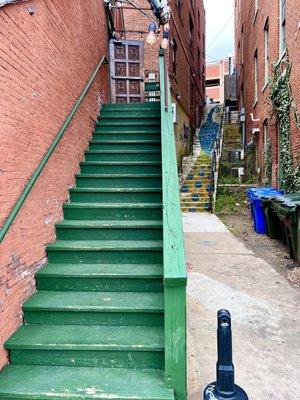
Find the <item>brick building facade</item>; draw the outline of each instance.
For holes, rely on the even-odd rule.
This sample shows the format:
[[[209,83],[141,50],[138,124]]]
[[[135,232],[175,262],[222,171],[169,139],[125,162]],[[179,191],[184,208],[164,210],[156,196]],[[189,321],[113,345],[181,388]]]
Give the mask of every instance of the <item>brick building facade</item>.
[[[236,59],[238,101],[239,109],[241,114],[245,113],[245,121],[242,126],[245,144],[253,142],[256,148],[256,167],[263,182],[266,172],[265,148],[269,138],[272,151],[272,185],[281,186],[280,172],[281,168],[280,145],[281,132],[275,116],[272,112],[272,104],[270,100],[270,82],[273,77],[273,64],[278,62],[284,74],[286,62],[287,53],[292,64],[290,83],[294,107],[299,113],[300,105],[300,60],[299,56],[300,48],[300,4],[298,0],[235,0],[235,25]],[[290,114],[291,124],[291,143],[294,168],[298,163],[298,159],[300,148],[300,133],[294,117],[294,110]]]
[[[4,223],[26,184],[51,144],[102,56],[107,54],[108,43],[106,21],[102,2],[96,0],[64,2],[57,0],[34,0],[27,2],[9,5],[0,8],[0,147],[0,227]],[[108,100],[108,68],[104,66],[94,82],[92,87],[79,109],[67,131],[44,169],[0,247],[0,368],[8,361],[2,345],[22,321],[21,304],[35,291],[34,272],[45,263],[45,246],[54,240],[54,224],[62,219],[62,204],[68,200],[68,188],[74,184],[74,174],[77,172],[102,103]]]
[[[210,63],[206,65],[206,96],[208,100],[211,99],[216,103],[224,104],[224,84],[225,76],[229,74],[229,60],[221,60],[215,63]]]
[[[205,12],[202,0],[191,1],[175,0],[170,0],[171,13],[172,12],[170,45],[169,54],[169,72],[173,102],[177,104],[177,122],[175,126],[178,158],[180,159],[186,152],[191,138],[196,128],[200,125],[203,109],[205,102]],[[130,7],[123,7],[125,35],[118,31],[118,36],[133,40],[141,40],[145,41],[148,31],[149,19],[139,11]],[[145,44],[145,77],[153,76],[153,73],[158,80],[158,53],[161,40],[158,38],[154,45]],[[149,4],[146,0],[136,0],[134,3],[151,15]]]

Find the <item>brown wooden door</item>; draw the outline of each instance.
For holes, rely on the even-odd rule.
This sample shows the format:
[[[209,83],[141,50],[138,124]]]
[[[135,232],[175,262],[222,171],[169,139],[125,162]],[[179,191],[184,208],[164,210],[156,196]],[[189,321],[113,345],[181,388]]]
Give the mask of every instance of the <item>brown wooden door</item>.
[[[118,40],[110,40],[110,73],[112,102],[117,103],[138,103],[144,101],[144,43],[140,41]]]

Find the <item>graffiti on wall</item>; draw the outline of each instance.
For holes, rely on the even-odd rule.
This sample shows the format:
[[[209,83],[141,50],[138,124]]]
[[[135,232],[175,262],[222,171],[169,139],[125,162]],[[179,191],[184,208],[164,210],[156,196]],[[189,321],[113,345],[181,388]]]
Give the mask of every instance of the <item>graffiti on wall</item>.
[[[210,155],[213,149],[215,140],[217,137],[220,128],[222,112],[222,107],[219,105],[207,105],[205,108],[203,123],[200,129],[199,134],[199,139],[202,150],[207,154]]]

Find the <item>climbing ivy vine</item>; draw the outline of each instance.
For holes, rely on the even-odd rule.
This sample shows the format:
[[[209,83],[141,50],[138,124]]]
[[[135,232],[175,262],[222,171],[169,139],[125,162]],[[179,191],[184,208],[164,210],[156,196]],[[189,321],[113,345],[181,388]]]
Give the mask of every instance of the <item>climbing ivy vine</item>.
[[[272,164],[273,160],[272,155],[272,143],[270,138],[268,138],[266,142],[265,153],[264,152],[265,168],[265,184],[267,185],[271,185],[272,183]]]
[[[300,168],[296,163],[297,159],[293,159],[291,144],[291,138],[290,134],[291,124],[291,111],[293,111],[298,129],[300,126],[300,120],[291,91],[290,80],[292,65],[287,54],[285,61],[281,63],[277,63],[273,65],[273,77],[270,83],[270,98],[272,103],[273,111],[277,120],[280,133],[279,151],[280,163],[280,167],[281,187],[288,193],[300,190]],[[268,174],[272,176],[272,168],[269,170],[271,161],[267,155],[266,160],[266,167],[268,170]],[[282,65],[284,65],[284,69],[282,72]]]

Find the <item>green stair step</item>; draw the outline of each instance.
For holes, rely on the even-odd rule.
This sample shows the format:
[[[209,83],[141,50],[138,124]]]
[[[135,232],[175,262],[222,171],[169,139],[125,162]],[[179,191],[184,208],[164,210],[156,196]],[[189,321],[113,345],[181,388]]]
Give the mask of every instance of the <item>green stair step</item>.
[[[109,111],[103,110],[100,115],[98,119],[122,119],[126,120],[131,119],[143,119],[147,118],[152,119],[152,118],[160,120],[161,116],[159,110],[155,110],[139,111],[123,112],[125,111]]]
[[[120,144],[124,144],[128,145],[137,144],[144,144],[142,145],[151,144],[161,144],[161,141],[157,139],[154,139],[150,138],[140,141],[142,140],[131,140],[127,138],[122,140],[121,140],[117,143]],[[91,139],[93,140],[89,143],[92,144],[98,144],[96,143],[103,144],[110,144],[114,145],[116,141],[112,140],[101,140],[99,139],[95,140]]]
[[[63,221],[55,225],[59,228],[73,229],[84,228],[107,229],[142,229],[146,228],[151,229],[162,229],[162,221],[146,221],[148,220],[139,221],[135,220],[131,221],[85,221],[79,220],[77,221]]]
[[[110,161],[85,161],[80,163],[81,173],[84,174],[106,174],[104,173],[113,174],[159,174],[162,170],[162,166],[160,161],[154,161],[156,162],[148,161],[128,161],[124,162]]]
[[[95,326],[49,325],[36,325],[23,325],[10,339],[6,341],[5,348],[9,350],[16,349],[30,350],[41,349],[65,350],[67,348],[70,350],[103,350],[107,351],[115,349],[121,351],[128,351],[128,350],[140,352],[149,351],[159,352],[164,350],[164,332],[163,327],[151,327],[111,326]]]
[[[162,265],[150,264],[93,264],[58,264],[49,264],[38,272],[36,276],[37,286],[38,290],[61,291],[110,291],[114,292],[119,291],[126,292],[163,292],[163,286],[162,277],[163,279]]]
[[[130,325],[139,326],[163,326],[163,293],[115,292],[97,292],[39,291],[23,305],[25,319],[25,323],[57,325],[119,325],[126,326]]]
[[[87,151],[85,154],[85,161],[119,161],[121,162],[126,161],[161,161],[161,150],[122,150],[124,151],[117,150],[113,151],[107,150],[99,150],[97,151]]]
[[[163,327],[136,326],[109,326],[47,325],[23,325],[5,344],[5,348],[10,351],[10,359],[12,364],[38,365],[91,366],[96,367],[125,368],[162,368],[164,364],[164,332]]]
[[[109,202],[116,203],[124,203],[131,202],[138,203],[140,202],[149,203],[153,202],[158,203],[162,203],[162,188],[136,188],[135,189],[129,188],[73,188],[69,190],[71,202],[92,202],[105,203]]]
[[[72,263],[76,262],[83,263],[111,263],[115,264],[124,262],[129,263],[162,263],[162,241],[158,240],[143,240],[139,241],[133,240],[129,241],[125,240],[93,240],[86,241],[82,240],[78,241],[72,240],[59,240],[47,246],[48,258],[49,262],[61,262]]]
[[[79,278],[104,278],[117,279],[121,278],[132,279],[161,279],[163,275],[162,265],[156,264],[50,264],[50,263],[37,272],[37,278],[43,277],[48,278],[56,277]]]
[[[161,140],[161,134],[157,132],[143,133],[135,132],[131,132],[127,135],[126,132],[114,132],[110,130],[109,132],[98,132],[98,131],[93,134],[93,137],[91,142],[95,141],[99,142],[106,141],[111,141],[118,142],[124,140],[125,136],[127,141],[135,142],[138,141],[141,143],[150,139],[153,140],[160,142]]]
[[[152,150],[161,151],[161,140],[156,139],[154,140],[116,140],[94,140],[90,141],[89,146],[89,151],[106,150],[113,150],[113,151],[117,150],[121,151],[125,150],[137,150],[135,151],[144,150]]]
[[[47,251],[95,251],[99,252],[104,251],[144,251],[162,251],[162,241],[131,241],[123,240],[93,241],[91,240],[87,242],[85,241],[76,241],[58,240],[51,244],[46,247]]]
[[[161,122],[159,118],[148,118],[146,113],[144,117],[145,118],[133,119],[126,119],[122,118],[115,120],[109,119],[111,120],[101,119],[99,120],[96,126],[98,127],[109,126],[109,127],[116,126],[124,126],[128,127],[137,126],[141,127],[148,126],[160,126]]]
[[[120,140],[129,140],[133,139],[129,136],[140,134],[145,135],[146,139],[154,139],[152,135],[158,135],[161,140],[161,130],[159,125],[134,125],[130,126],[126,125],[101,125],[97,124],[95,128],[93,135],[109,135],[120,134]]]
[[[68,240],[122,240],[126,237],[126,240],[162,240],[162,221],[145,221],[147,220],[140,221],[136,220],[132,221],[97,221],[75,220],[70,221],[64,221],[56,225],[57,239]]]
[[[109,103],[103,105],[102,107],[102,111],[110,111],[115,110],[124,112],[131,111],[138,111],[143,110],[147,111],[155,109],[156,110],[160,110],[160,103],[158,102],[146,102],[144,103],[129,103],[125,104]]]
[[[92,174],[82,173],[76,175],[76,188],[99,188],[103,187],[110,188],[135,188],[162,187],[162,176],[160,173],[150,174],[108,174]]]
[[[174,400],[174,391],[164,388],[164,375],[163,371],[151,369],[140,370],[130,369],[124,369],[69,367],[30,366],[22,365],[23,366],[9,365],[0,375],[0,399],[30,400],[28,399],[42,400],[88,399],[109,400],[107,399],[122,400]]]
[[[88,203],[71,203],[65,204],[63,208],[65,219],[72,220],[162,220],[162,203],[94,203],[90,202]]]

